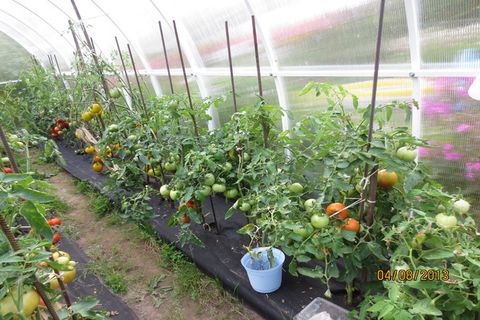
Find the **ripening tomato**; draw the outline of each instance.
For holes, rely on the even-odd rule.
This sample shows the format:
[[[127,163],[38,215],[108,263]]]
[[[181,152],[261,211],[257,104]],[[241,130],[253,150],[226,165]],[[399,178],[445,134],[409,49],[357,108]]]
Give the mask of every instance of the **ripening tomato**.
[[[100,104],[96,103],[92,104],[91,108],[91,112],[95,114],[99,114],[102,110],[102,106]]]
[[[62,223],[60,218],[51,218],[53,219],[48,219],[48,224],[51,226],[61,225]]]
[[[198,205],[196,201],[192,199],[191,199],[187,201],[186,206],[188,208],[198,209]]]
[[[40,302],[40,297],[38,293],[32,288],[30,288],[23,293],[21,302],[22,310],[17,310],[17,306],[15,302],[19,302],[18,291],[18,287],[12,287],[10,291],[5,298],[0,301],[0,314],[2,317],[7,315],[9,313],[17,314],[20,311],[24,317],[30,317],[38,306]],[[12,319],[16,319],[15,317]]]
[[[54,244],[58,244],[56,243],[60,242],[61,238],[60,234],[56,233],[53,235],[53,239],[52,243]]]
[[[96,150],[94,146],[88,146],[84,149],[85,153],[90,154],[92,154],[96,152]]]
[[[94,116],[94,114],[93,113],[88,111],[89,112],[86,112],[82,113],[81,118],[83,121],[87,122],[91,120]]]
[[[360,225],[359,221],[353,218],[349,218],[345,221],[347,222],[342,226],[342,229],[355,232],[356,233],[358,233],[360,230]]]
[[[183,214],[180,218],[180,221],[184,224],[186,224],[190,223],[190,218],[187,214]]]
[[[97,155],[97,156],[94,157],[94,162],[103,163],[103,161],[101,157]]]
[[[342,203],[332,203],[328,205],[326,209],[326,214],[329,216],[345,208],[346,206]],[[348,217],[348,209],[347,209],[340,212],[336,215],[335,214],[334,218],[339,218],[344,219]]]
[[[398,181],[398,177],[395,171],[388,171],[384,169],[378,172],[378,178],[377,176],[378,185],[383,188],[385,189],[389,189],[393,187]]]
[[[92,166],[92,170],[96,171],[97,172],[101,172],[103,169],[103,164],[98,162],[95,162]]]

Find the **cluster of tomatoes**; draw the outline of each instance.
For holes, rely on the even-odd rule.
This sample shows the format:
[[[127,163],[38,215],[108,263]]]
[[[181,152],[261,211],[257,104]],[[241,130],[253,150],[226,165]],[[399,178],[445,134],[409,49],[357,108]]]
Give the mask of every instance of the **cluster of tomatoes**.
[[[93,163],[91,168],[96,172],[100,172],[102,171],[104,166],[102,158],[97,154],[97,151],[95,147],[93,146],[86,146],[84,150],[86,154],[90,154],[95,155],[93,159]]]
[[[179,206],[178,211],[184,210],[185,208],[194,210],[198,213],[202,212],[201,211],[201,208],[199,203],[198,201],[194,199],[191,199],[186,202],[187,203],[181,204]],[[179,218],[179,222],[186,224],[190,223],[190,218],[188,214],[186,213],[185,213]]]
[[[70,126],[68,121],[60,119],[61,118],[56,118],[54,123],[50,126],[49,134],[51,138],[56,139],[60,137],[65,131],[65,130],[69,129]]]
[[[101,117],[103,113],[103,109],[101,105],[97,103],[93,103],[89,109],[86,112],[82,113],[81,118],[83,121],[88,122],[94,118],[96,116]]]
[[[47,220],[48,224],[53,228],[55,228],[61,225],[62,224],[62,220],[60,218],[56,217]],[[59,243],[61,239],[61,237],[59,233],[55,233],[53,236],[53,240],[52,243],[55,244]]]

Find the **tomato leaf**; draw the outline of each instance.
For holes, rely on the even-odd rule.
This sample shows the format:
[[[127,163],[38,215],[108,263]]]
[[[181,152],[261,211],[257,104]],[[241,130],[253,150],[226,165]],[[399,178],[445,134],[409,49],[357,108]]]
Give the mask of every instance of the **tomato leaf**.
[[[322,278],[324,275],[323,269],[321,267],[317,266],[313,269],[309,268],[300,267],[297,269],[299,273],[305,276],[313,278]]]
[[[42,208],[30,201],[26,201],[22,206],[20,210],[21,215],[25,218],[31,227],[43,237],[52,242],[53,233],[51,228],[48,224],[42,212]]]
[[[441,316],[442,312],[431,303],[431,299],[427,298],[425,298],[415,303],[411,309],[409,309],[410,312],[414,314],[430,315],[435,316]]]
[[[450,258],[454,256],[453,250],[451,249],[437,248],[433,249],[423,251],[422,257],[425,259],[430,260],[434,260]]]
[[[27,200],[35,202],[42,203],[50,202],[54,200],[54,197],[43,192],[17,185],[13,185],[12,188],[11,195]]]

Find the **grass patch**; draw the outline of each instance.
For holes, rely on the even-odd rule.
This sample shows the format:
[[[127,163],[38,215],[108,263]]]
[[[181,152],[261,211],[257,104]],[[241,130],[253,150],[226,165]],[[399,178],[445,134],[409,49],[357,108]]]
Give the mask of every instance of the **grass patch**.
[[[81,180],[74,180],[74,184],[79,192],[83,194],[89,195],[94,193],[95,192],[95,188],[89,183]]]
[[[97,218],[101,218],[105,216],[112,211],[113,207],[113,205],[108,197],[101,195],[97,195],[91,200],[90,205],[90,209],[94,214]]]
[[[87,272],[90,272],[102,279],[106,285],[115,293],[120,294],[125,294],[128,290],[128,286],[126,278],[126,270],[127,266],[123,262],[108,258],[102,251],[101,247],[97,246],[94,250],[88,253],[92,259],[86,266]]]

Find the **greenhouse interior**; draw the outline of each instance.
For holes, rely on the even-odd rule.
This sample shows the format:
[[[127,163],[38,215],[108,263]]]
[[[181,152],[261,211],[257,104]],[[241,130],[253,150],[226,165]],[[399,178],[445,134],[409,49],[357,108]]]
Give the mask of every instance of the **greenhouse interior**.
[[[480,0],[186,0],[170,1],[148,0],[1,0],[0,17],[0,319],[11,320],[127,320],[290,319],[299,320],[380,319],[393,320],[480,319],[480,153]]]

